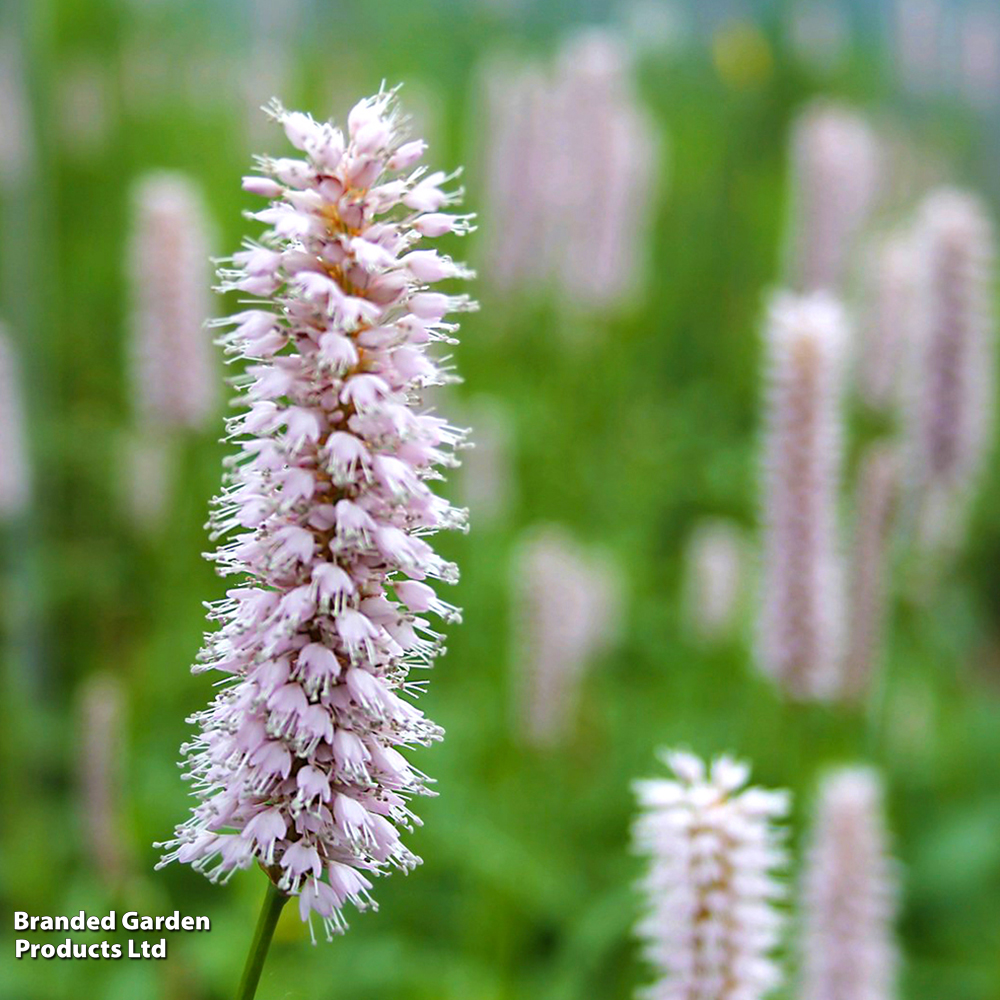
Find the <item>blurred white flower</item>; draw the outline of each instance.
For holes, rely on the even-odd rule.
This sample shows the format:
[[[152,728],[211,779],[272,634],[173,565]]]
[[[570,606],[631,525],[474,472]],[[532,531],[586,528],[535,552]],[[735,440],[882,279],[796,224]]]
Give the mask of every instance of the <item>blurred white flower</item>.
[[[27,95],[21,42],[11,35],[5,34],[0,37],[0,185],[15,185],[23,179],[31,168],[35,157],[35,139],[32,123],[32,114]]]
[[[70,153],[80,158],[98,155],[105,148],[113,123],[113,111],[110,92],[111,82],[105,65],[95,59],[80,57],[63,65],[57,80],[57,103],[60,138]]]
[[[850,45],[850,29],[844,9],[836,0],[798,0],[792,6],[788,21],[789,37],[793,51],[803,64],[826,75],[839,68],[847,57]]]
[[[127,764],[125,718],[125,694],[120,679],[109,673],[91,675],[82,685],[79,700],[79,805],[87,849],[97,871],[107,887],[118,890],[130,860],[129,849],[123,837],[121,805],[124,797],[123,786]]]
[[[904,89],[917,93],[935,91],[941,87],[942,67],[941,40],[944,35],[941,3],[937,0],[894,0],[894,17],[892,25],[892,37],[896,55],[897,71]]]
[[[960,82],[966,98],[975,106],[995,106],[1000,94],[1000,12],[993,6],[980,5],[964,9],[960,13],[959,36]]]

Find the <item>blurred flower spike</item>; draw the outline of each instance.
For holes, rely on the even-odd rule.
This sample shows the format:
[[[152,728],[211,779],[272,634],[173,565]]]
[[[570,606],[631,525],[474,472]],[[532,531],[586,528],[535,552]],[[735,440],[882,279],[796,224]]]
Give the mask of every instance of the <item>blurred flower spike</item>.
[[[877,773],[866,769],[839,769],[824,780],[817,805],[811,842],[807,854],[803,886],[802,981],[799,996],[804,1000],[889,1000],[893,997],[897,952],[892,930],[896,905],[895,874],[888,856],[882,809],[882,785]]]
[[[793,698],[829,697],[839,685],[843,626],[843,602],[837,512],[841,459],[842,417],[840,412],[847,337],[846,319],[838,301],[822,292],[800,297],[784,293],[773,298],[767,328],[769,367],[763,449],[763,595],[759,633],[759,658],[762,668]]]

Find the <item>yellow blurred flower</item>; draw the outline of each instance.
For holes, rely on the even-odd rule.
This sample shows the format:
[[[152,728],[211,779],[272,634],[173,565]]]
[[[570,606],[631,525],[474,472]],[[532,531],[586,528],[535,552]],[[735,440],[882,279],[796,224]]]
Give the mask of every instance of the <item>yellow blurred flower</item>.
[[[772,74],[774,62],[770,45],[760,30],[751,23],[739,21],[721,25],[715,32],[712,41],[713,62],[720,77],[730,88],[745,89],[759,86],[766,82]]]

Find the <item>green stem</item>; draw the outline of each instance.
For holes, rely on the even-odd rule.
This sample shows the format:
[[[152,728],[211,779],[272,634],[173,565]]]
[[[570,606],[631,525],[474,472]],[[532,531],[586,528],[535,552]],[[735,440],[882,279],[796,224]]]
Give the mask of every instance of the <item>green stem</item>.
[[[269,880],[267,890],[236,998],[236,1000],[253,1000],[272,938],[281,912],[289,897]]]

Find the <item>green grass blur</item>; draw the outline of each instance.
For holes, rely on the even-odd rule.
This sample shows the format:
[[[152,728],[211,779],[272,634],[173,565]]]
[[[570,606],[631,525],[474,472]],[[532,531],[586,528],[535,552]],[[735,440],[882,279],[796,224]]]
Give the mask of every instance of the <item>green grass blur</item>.
[[[898,582],[884,682],[869,711],[787,707],[752,666],[752,621],[735,641],[708,650],[687,639],[681,615],[683,543],[701,516],[724,515],[754,531],[762,294],[780,280],[788,122],[797,105],[821,89],[896,118],[953,163],[955,177],[996,194],[996,126],[943,97],[918,107],[896,100],[879,40],[864,36],[843,68],[821,80],[789,59],[774,23],[763,21],[746,73],[700,36],[679,50],[650,50],[639,63],[642,94],[667,136],[669,172],[653,229],[654,263],[646,290],[616,317],[586,316],[587,334],[570,350],[553,305],[491,294],[486,276],[475,290],[483,309],[463,322],[458,399],[487,394],[505,402],[514,421],[514,502],[503,522],[438,541],[464,574],[451,598],[465,609],[421,703],[448,738],[415,761],[438,780],[439,797],[416,804],[425,824],[408,841],[425,865],[376,884],[379,912],[353,916],[348,936],[313,948],[291,905],[282,919],[258,994],[261,1000],[624,1000],[644,976],[631,936],[640,863],[629,854],[630,779],[656,772],[655,748],[682,744],[706,755],[728,750],[753,760],[756,781],[795,790],[794,841],[800,840],[817,774],[830,763],[867,759],[885,769],[895,847],[907,886],[900,930],[906,953],[902,995],[913,1000],[1000,999],[1000,480],[993,462],[978,501],[966,553],[926,602]],[[199,555],[209,545],[202,527],[224,456],[218,430],[180,438],[168,519],[152,538],[135,532],[122,512],[116,471],[120,437],[130,424],[123,273],[131,180],[148,168],[181,168],[202,183],[224,254],[254,227],[240,216],[253,202],[238,186],[252,151],[281,153],[285,138],[264,124],[265,145],[250,146],[244,104],[217,83],[226,66],[246,65],[268,75],[284,51],[284,104],[339,117],[384,79],[412,88],[434,115],[434,164],[467,163],[468,210],[484,212],[478,153],[489,139],[471,88],[478,59],[498,47],[543,54],[584,15],[571,4],[528,5],[509,17],[502,3],[317,2],[295,23],[273,16],[273,46],[255,44],[249,4],[11,0],[0,26],[20,39],[38,135],[32,170],[6,193],[0,214],[0,314],[16,336],[24,365],[35,483],[30,515],[3,530],[4,692],[2,703],[3,960],[0,995],[5,1000],[67,1000],[85,997],[209,1000],[233,994],[265,884],[252,870],[217,888],[183,865],[155,873],[153,841],[165,837],[189,806],[175,763],[188,715],[209,700],[211,679],[188,674],[204,628],[202,601],[219,597],[225,587]],[[579,717],[566,744],[546,753],[525,749],[512,734],[508,557],[521,529],[555,519],[615,552],[628,582],[621,642],[587,675]],[[69,914],[80,911],[208,914],[211,934],[171,934],[167,962],[14,962],[11,911]],[[122,833],[130,854],[119,885],[101,880],[86,845],[80,786],[79,687],[98,670],[115,674],[126,688],[127,726],[122,749]],[[107,133],[93,146],[66,140],[65,89],[81,62],[104,73]],[[481,268],[475,235],[456,249]]]

